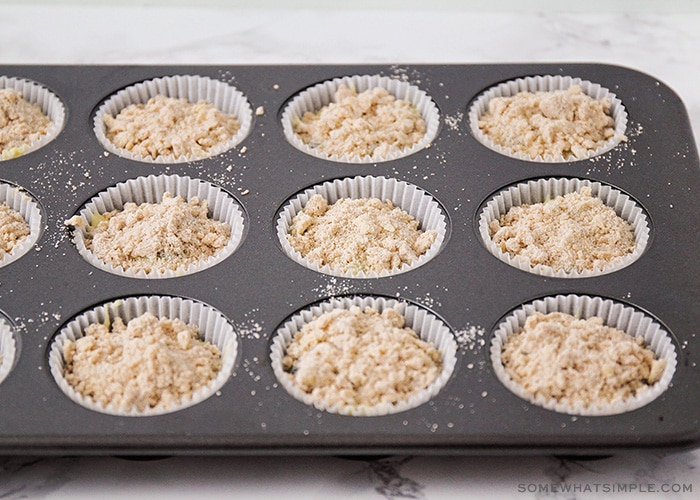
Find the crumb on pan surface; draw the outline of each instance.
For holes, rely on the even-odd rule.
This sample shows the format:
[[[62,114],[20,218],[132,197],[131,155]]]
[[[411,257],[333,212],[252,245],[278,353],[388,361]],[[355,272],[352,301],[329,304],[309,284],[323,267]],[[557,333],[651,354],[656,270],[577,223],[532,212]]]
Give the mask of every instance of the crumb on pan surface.
[[[442,365],[440,352],[433,344],[421,340],[415,332],[404,325],[404,318],[396,309],[389,308],[381,312],[369,307],[363,309],[357,306],[346,309],[337,309],[322,314],[305,324],[289,344],[282,362],[283,367],[293,384],[325,407],[343,407],[348,408],[371,407],[381,403],[396,404],[427,388],[440,374]]]
[[[193,159],[209,157],[212,149],[229,141],[241,129],[237,116],[223,113],[213,105],[202,100],[192,104],[185,99],[156,95],[143,104],[132,104],[121,110],[116,116],[104,115],[105,132],[107,139],[117,147],[127,150],[134,154],[155,159],[161,156],[185,157]]]
[[[621,330],[604,325],[601,317],[578,319],[571,315],[559,312],[545,314],[537,312],[528,317],[522,331],[508,337],[503,346],[501,360],[508,375],[529,394],[535,397],[540,396],[573,406],[580,405],[587,407],[626,401],[647,389],[661,378],[666,365],[665,359],[657,359],[653,351],[645,346],[642,336],[634,338]]]
[[[567,89],[548,92],[520,92],[513,96],[492,98],[488,104],[488,110],[478,121],[478,128],[496,144],[514,153],[524,154],[532,159],[539,157],[561,157],[566,160],[586,158],[593,151],[601,147],[615,135],[615,121],[610,115],[611,101],[607,98],[598,100],[586,95],[578,85],[573,85]]]
[[[49,117],[45,115],[37,104],[30,103],[24,99],[21,93],[9,88],[0,89],[0,159],[4,160],[14,158],[24,153],[31,143],[47,133],[52,123]]]
[[[100,323],[94,323],[85,328],[85,335],[74,341],[66,341],[64,348],[65,369],[64,375],[67,382],[79,393],[103,407],[110,405],[121,412],[142,411],[153,409],[169,409],[192,397],[193,393],[213,381],[222,367],[221,353],[217,346],[199,339],[196,326],[187,324],[178,319],[158,318],[149,312],[125,323],[118,316],[110,326]]]
[[[19,212],[15,211],[4,202],[0,204],[0,258],[4,257],[4,255],[11,252],[15,246],[28,237],[30,233],[30,229],[29,225],[24,219]]]
[[[584,186],[579,191],[560,196],[546,202],[512,207],[508,212],[489,224],[489,230],[492,240],[500,250],[511,255],[527,258],[532,266],[539,265],[549,266],[555,271],[563,270],[568,271],[598,270],[620,258],[633,253],[635,246],[634,231],[630,223],[618,216],[613,208],[606,206],[600,198],[592,196],[590,187]]]
[[[398,99],[382,87],[377,87],[358,93],[346,85],[340,85],[335,94],[334,101],[315,112],[307,112],[300,118],[294,120],[293,129],[303,143],[330,156],[335,155],[380,157],[409,148],[418,142],[426,134],[426,124],[420,113],[409,101]]]
[[[303,208],[292,220],[287,238],[291,246],[305,258],[321,266],[327,265],[334,269],[352,273],[392,271],[412,262],[427,251],[435,241],[437,235],[435,230],[421,231],[417,220],[400,208],[393,205],[390,200],[382,201],[376,198],[362,198],[358,199],[342,198],[330,205],[322,195],[314,194]]]
[[[99,214],[86,229],[85,245],[96,257],[113,266],[134,271],[154,272],[175,271],[206,260],[224,248],[230,239],[231,229],[227,223],[208,218],[208,202],[195,197],[186,202],[180,195],[175,197],[165,192],[160,203],[126,203],[123,209]],[[86,222],[79,215],[66,221],[67,225],[84,226]]]

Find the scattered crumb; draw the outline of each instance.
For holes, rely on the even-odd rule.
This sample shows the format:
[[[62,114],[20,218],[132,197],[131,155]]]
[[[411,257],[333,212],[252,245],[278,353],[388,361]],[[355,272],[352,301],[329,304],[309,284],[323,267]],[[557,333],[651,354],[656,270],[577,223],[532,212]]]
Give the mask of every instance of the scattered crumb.
[[[479,349],[485,345],[486,341],[484,338],[486,331],[483,327],[472,325],[468,325],[466,328],[455,331],[455,339],[459,347],[462,352],[471,351]],[[473,366],[468,368],[473,368]]]
[[[463,113],[459,112],[456,116],[452,116],[446,115],[444,118],[445,123],[450,130],[458,130],[463,119]]]
[[[263,106],[258,106],[255,111],[255,113],[257,116],[261,116],[264,115],[265,111]]]

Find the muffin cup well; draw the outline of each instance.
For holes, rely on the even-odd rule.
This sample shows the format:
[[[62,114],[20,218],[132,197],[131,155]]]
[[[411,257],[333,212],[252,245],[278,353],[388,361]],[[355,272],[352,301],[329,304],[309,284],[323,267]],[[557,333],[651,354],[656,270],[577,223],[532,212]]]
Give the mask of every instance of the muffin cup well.
[[[131,160],[150,163],[182,163],[216,156],[238,145],[249,133],[252,126],[253,117],[252,108],[244,94],[229,84],[206,77],[194,75],[178,75],[152,79],[129,86],[119,91],[102,103],[94,116],[93,127],[95,135],[100,143],[107,151]],[[240,124],[240,128],[234,136],[224,143],[209,150],[207,155],[200,157],[161,155],[155,158],[136,154],[126,149],[117,147],[107,138],[103,115],[116,116],[120,111],[130,105],[144,104],[157,95],[186,100],[192,104],[202,100],[214,105],[219,111],[236,116]]]
[[[609,185],[576,178],[548,178],[528,181],[506,188],[489,200],[482,209],[478,221],[478,229],[483,243],[492,254],[509,265],[531,273],[550,277],[577,278],[595,276],[610,273],[628,266],[638,259],[644,251],[649,240],[650,232],[649,222],[645,213],[638,204],[627,195]],[[533,266],[528,258],[510,254],[501,250],[492,240],[489,230],[489,224],[508,212],[512,207],[528,204],[541,203],[559,196],[579,191],[584,186],[590,186],[592,196],[600,198],[606,206],[614,208],[617,215],[631,224],[634,232],[635,246],[631,253],[617,259],[600,269],[590,270],[561,270],[555,271],[552,267],[539,264]]]
[[[557,75],[545,75],[520,78],[499,84],[487,90],[477,97],[470,107],[468,113],[470,130],[475,138],[485,146],[503,155],[526,161],[550,163],[560,163],[585,160],[603,154],[617,146],[625,137],[625,132],[627,127],[628,115],[621,101],[614,94],[599,84],[573,77]],[[584,158],[566,158],[559,156],[538,156],[534,158],[522,153],[516,152],[495,143],[479,129],[478,121],[488,110],[489,103],[493,98],[502,97],[511,97],[521,92],[550,92],[569,89],[573,84],[581,87],[583,93],[596,100],[607,98],[611,100],[610,115],[615,123],[613,136],[597,149],[589,151]]]
[[[408,156],[429,146],[437,135],[440,122],[439,110],[433,101],[424,91],[409,83],[385,76],[373,75],[352,75],[325,81],[308,88],[295,96],[284,109],[281,119],[284,135],[289,143],[299,150],[318,158],[338,162],[362,164],[388,161]],[[333,101],[335,92],[343,84],[360,93],[373,88],[380,87],[385,89],[396,98],[408,101],[419,111],[426,124],[426,133],[419,141],[412,146],[403,150],[393,152],[385,156],[367,156],[329,155],[304,143],[293,130],[294,121],[301,118],[306,112],[316,112]]]
[[[24,99],[31,103],[39,106],[44,114],[51,120],[51,124],[48,129],[47,133],[32,141],[15,156],[8,158],[2,158],[0,155],[0,161],[14,158],[37,150],[44,146],[56,138],[65,125],[66,115],[65,107],[61,100],[54,93],[38,83],[27,79],[12,77],[0,76],[0,89],[12,89],[21,93]]]
[[[50,370],[56,382],[65,395],[78,404],[96,412],[126,416],[150,416],[174,412],[198,404],[216,393],[227,381],[231,375],[238,356],[238,343],[237,336],[230,322],[218,310],[199,302],[178,297],[158,296],[141,296],[116,300],[96,307],[79,315],[66,324],[53,339],[50,348],[48,360]],[[148,409],[144,411],[132,410],[126,413],[110,405],[105,407],[78,392],[65,379],[65,362],[63,352],[67,340],[74,341],[84,336],[84,329],[94,323],[109,323],[111,318],[120,317],[125,323],[148,312],[159,318],[179,319],[188,324],[192,324],[198,327],[200,339],[215,345],[220,349],[222,356],[222,367],[216,378],[208,385],[195,391],[190,399],[183,399],[180,404],[164,409]]]
[[[402,412],[424,404],[437,395],[451,377],[456,363],[457,344],[449,327],[436,316],[424,308],[405,302],[381,297],[363,296],[354,297],[337,297],[302,310],[294,315],[279,328],[271,343],[271,364],[276,377],[289,394],[308,405],[327,412],[355,416],[377,416]],[[407,399],[396,404],[382,403],[372,406],[353,407],[341,405],[327,406],[300,389],[293,383],[284,370],[282,362],[285,355],[287,346],[292,340],[295,334],[307,323],[324,313],[338,309],[350,309],[353,305],[363,309],[370,307],[381,313],[384,309],[394,308],[405,317],[405,326],[415,331],[422,340],[431,343],[442,353],[442,371],[434,381],[425,389]]]
[[[0,257],[0,267],[6,266],[20,258],[28,252],[38,240],[40,236],[42,228],[42,212],[37,202],[28,194],[20,188],[1,182],[0,183],[0,203],[6,203],[13,210],[19,213],[22,217],[29,225],[30,234],[15,245],[11,252],[5,254]]]
[[[244,227],[244,213],[233,197],[217,186],[201,180],[177,175],[154,175],[127,180],[112,187],[92,198],[80,211],[78,215],[84,220],[84,226],[76,226],[73,230],[73,240],[80,255],[93,266],[108,272],[128,277],[149,279],[172,278],[194,273],[213,266],[224,260],[236,250],[243,239]],[[174,197],[179,196],[186,200],[197,197],[208,202],[210,216],[215,220],[225,222],[231,227],[230,237],[226,246],[214,255],[203,261],[192,264],[185,268],[174,270],[167,269],[163,271],[154,270],[148,273],[142,270],[136,271],[112,265],[100,259],[87,248],[85,244],[87,229],[99,215],[109,211],[122,210],[127,202],[140,203],[159,203],[166,192]]]
[[[0,315],[0,383],[2,383],[11,371],[15,361],[16,351],[16,344],[11,325]]]
[[[380,176],[360,176],[350,178],[338,179],[314,186],[300,193],[285,205],[278,217],[276,226],[278,238],[284,251],[292,260],[312,270],[334,276],[353,278],[378,278],[407,272],[424,264],[437,255],[447,235],[447,220],[443,211],[434,198],[420,188],[406,182]],[[316,263],[304,257],[291,246],[287,239],[292,220],[305,206],[311,197],[316,194],[322,195],[330,205],[342,198],[357,199],[366,198],[389,199],[397,207],[402,209],[419,222],[419,227],[422,231],[436,230],[436,238],[430,248],[411,263],[407,263],[396,269],[379,273],[373,271],[352,273],[326,265],[320,266]]]
[[[631,411],[647,405],[667,390],[671,383],[677,364],[676,349],[669,333],[655,320],[645,313],[627,305],[605,298],[573,294],[547,297],[522,306],[504,318],[497,327],[491,340],[490,353],[494,372],[503,385],[519,397],[549,410],[573,415],[592,416],[614,415]],[[517,333],[523,328],[527,317],[536,312],[547,314],[553,312],[560,312],[572,315],[577,318],[587,319],[596,316],[602,318],[605,325],[623,331],[633,337],[643,337],[645,345],[649,347],[658,358],[666,360],[666,366],[661,378],[646,390],[638,392],[635,396],[625,401],[604,402],[586,407],[582,404],[571,405],[541,396],[534,397],[525,390],[507,374],[501,360],[502,350],[509,336]]]

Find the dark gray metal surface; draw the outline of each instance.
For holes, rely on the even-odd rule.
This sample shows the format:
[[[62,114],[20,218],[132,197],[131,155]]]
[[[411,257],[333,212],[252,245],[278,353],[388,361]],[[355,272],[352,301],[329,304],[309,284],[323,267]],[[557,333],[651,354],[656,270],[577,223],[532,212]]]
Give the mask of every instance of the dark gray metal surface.
[[[700,319],[700,200],[700,163],[684,104],[669,88],[652,77],[624,68],[595,64],[530,64],[524,65],[280,66],[0,66],[0,75],[29,78],[52,89],[67,106],[67,123],[59,137],[41,150],[0,163],[0,179],[26,188],[42,205],[46,225],[35,250],[0,270],[0,310],[14,323],[20,345],[19,360],[0,388],[0,453],[110,454],[377,453],[606,453],[635,448],[677,449],[698,446],[700,403],[699,339]],[[473,344],[463,343],[453,377],[433,401],[406,412],[380,417],[347,417],[314,410],[293,398],[277,383],[269,363],[269,340],[286,317],[312,303],[339,294],[377,294],[409,300],[432,310],[458,333],[474,327],[486,330]],[[60,391],[48,370],[47,354],[52,336],[77,313],[112,299],[141,294],[179,295],[205,302],[227,315],[239,334],[241,354],[233,376],[217,395],[191,408],[162,416],[130,418],[95,413],[72,402]],[[531,405],[504,389],[492,373],[488,352],[491,331],[502,316],[526,301],[558,293],[600,294],[649,312],[675,336],[679,363],[671,388],[651,404],[626,414],[603,417],[571,417]],[[166,280],[129,279],[94,269],[79,256],[63,223],[95,194],[125,179],[160,173],[188,175],[217,184],[232,193],[245,209],[248,229],[240,248],[220,265],[192,275]],[[433,195],[447,209],[450,234],[440,254],[421,268],[393,277],[369,280],[334,278],[310,271],[284,256],[273,230],[277,211],[296,192],[328,179],[370,174],[392,177],[416,184]],[[511,268],[488,253],[479,240],[475,222],[481,203],[504,186],[530,178],[571,176],[606,182],[634,197],[650,215],[653,236],[644,255],[632,265],[609,275],[573,280],[540,277]],[[107,157],[91,131],[94,108],[118,89],[152,77],[192,73],[227,81],[244,93],[254,109],[262,105],[266,113],[256,117],[250,135],[235,149],[210,159],[185,164],[159,165],[129,161],[112,154]],[[427,92],[441,109],[442,129],[431,147],[412,156],[385,163],[358,165],[329,162],[307,156],[286,143],[278,117],[286,101],[307,86],[335,77],[354,74],[378,74],[403,77]],[[628,141],[595,160],[558,164],[524,162],[499,155],[478,143],[470,134],[466,117],[470,101],[491,85],[516,77],[560,73],[597,82],[617,94],[629,113]]]

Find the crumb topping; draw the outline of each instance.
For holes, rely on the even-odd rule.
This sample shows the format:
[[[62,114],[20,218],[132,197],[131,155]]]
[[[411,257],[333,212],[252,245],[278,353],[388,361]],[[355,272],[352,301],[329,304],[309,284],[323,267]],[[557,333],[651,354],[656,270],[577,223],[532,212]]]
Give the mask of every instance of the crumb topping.
[[[210,151],[230,140],[240,130],[240,124],[236,116],[223,113],[213,105],[202,100],[192,104],[186,100],[157,95],[144,104],[132,104],[121,110],[116,116],[104,115],[107,139],[116,146],[141,156],[155,159],[161,156],[185,157],[193,159],[210,157]]]
[[[568,314],[556,312],[548,314],[536,313],[528,317],[522,331],[508,337],[502,349],[502,362],[508,375],[529,394],[555,400],[572,406],[580,404],[586,407],[603,403],[623,402],[634,397],[659,380],[664,372],[666,364],[665,359],[657,359],[653,351],[644,345],[643,337],[632,337],[623,331],[604,325],[601,317],[578,319]]]
[[[328,265],[333,269],[348,273],[393,271],[405,264],[410,264],[427,251],[435,241],[437,235],[435,230],[421,231],[417,220],[400,208],[394,206],[390,200],[382,201],[375,198],[350,199],[342,198],[330,205],[320,194],[311,197],[304,208],[292,220],[287,238],[291,246],[305,258],[321,266]]]
[[[68,340],[64,347],[65,379],[79,393],[104,407],[110,405],[123,412],[170,408],[192,397],[193,393],[215,379],[222,366],[220,350],[214,345],[199,339],[196,326],[187,324],[178,319],[157,318],[150,313],[146,313],[124,324],[121,318],[115,318],[111,328],[103,324],[91,324],[85,330],[85,336],[73,341]]]
[[[358,93],[346,85],[340,85],[335,94],[334,101],[315,112],[307,112],[293,123],[293,130],[305,144],[329,155],[381,157],[409,148],[422,139],[426,132],[426,125],[420,113],[409,101],[398,99],[381,86]]]
[[[23,98],[22,93],[10,88],[0,89],[0,158],[4,160],[14,158],[24,153],[33,141],[37,140],[43,135],[47,134],[51,125],[51,120],[45,115],[37,104],[30,103]]]
[[[600,198],[592,196],[590,187],[584,186],[577,192],[570,193],[542,203],[514,206],[497,220],[493,220],[489,226],[491,238],[500,250],[511,255],[527,258],[532,266],[539,265],[549,266],[555,271],[570,271],[597,270],[633,252],[635,247],[634,231],[630,223],[618,216],[613,208],[606,206]]]
[[[488,104],[488,110],[479,120],[478,125],[481,131],[496,144],[516,153],[523,154],[531,158],[551,156],[556,158],[561,157],[567,160],[586,158],[591,152],[602,146],[615,135],[615,120],[610,116],[611,102],[608,98],[598,100],[586,95],[578,85],[573,85],[567,89],[549,92],[520,92],[514,96],[492,98]]]
[[[164,193],[161,203],[145,203],[138,205],[131,202],[125,204],[123,210],[115,210],[98,215],[86,229],[85,245],[93,254],[106,263],[134,271],[155,272],[175,271],[206,260],[224,248],[230,239],[231,228],[227,223],[211,219],[208,215],[208,202],[195,197],[186,202],[181,196],[174,197],[169,193]],[[65,222],[70,225],[86,225],[82,217],[75,217]]]
[[[387,309],[381,312],[369,307],[364,309],[354,306],[349,309],[338,309],[324,313],[302,327],[288,346],[283,362],[283,367],[294,385],[327,407],[339,405],[344,408],[372,407],[381,403],[396,404],[427,388],[439,376],[441,369],[441,354],[433,344],[421,340],[415,332],[404,325],[404,317],[394,309]]]
[[[13,248],[29,236],[30,232],[29,224],[23,218],[20,213],[11,208],[4,202],[0,204],[0,259],[6,254],[12,252]]]

